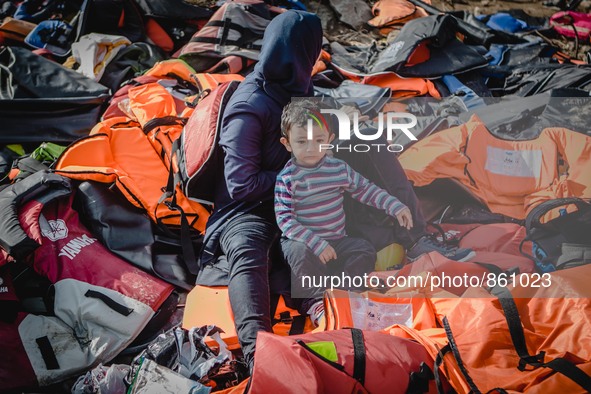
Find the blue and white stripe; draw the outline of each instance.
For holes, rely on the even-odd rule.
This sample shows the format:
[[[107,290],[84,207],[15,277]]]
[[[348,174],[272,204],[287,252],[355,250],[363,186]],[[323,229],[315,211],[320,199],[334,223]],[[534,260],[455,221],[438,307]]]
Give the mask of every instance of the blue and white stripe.
[[[298,166],[292,158],[278,175],[275,190],[275,209],[277,222],[284,235],[288,238],[306,243],[313,250],[316,255],[320,254],[328,244],[326,240],[337,239],[345,237],[345,216],[343,206],[343,192],[349,192],[353,198],[365,204],[384,210],[387,214],[394,216],[405,207],[400,201],[366,179],[341,160],[326,156],[317,166],[310,168]]]

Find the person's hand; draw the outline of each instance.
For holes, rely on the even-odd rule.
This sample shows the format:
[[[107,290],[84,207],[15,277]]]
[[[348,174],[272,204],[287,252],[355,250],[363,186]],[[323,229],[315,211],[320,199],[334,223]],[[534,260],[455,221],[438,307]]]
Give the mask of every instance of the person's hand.
[[[328,245],[320,254],[319,257],[320,261],[324,264],[327,264],[328,262],[329,261],[337,258],[336,252],[332,246]]]
[[[413,227],[413,220],[412,215],[409,208],[407,207],[406,207],[396,215],[396,219],[397,219],[401,227],[403,227],[409,230]]]

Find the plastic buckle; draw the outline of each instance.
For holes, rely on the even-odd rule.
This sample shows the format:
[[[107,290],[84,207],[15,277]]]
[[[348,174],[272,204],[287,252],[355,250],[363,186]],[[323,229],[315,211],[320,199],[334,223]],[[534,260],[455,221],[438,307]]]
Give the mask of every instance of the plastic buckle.
[[[429,381],[434,379],[434,374],[430,367],[424,362],[422,362],[419,367],[419,371],[414,371],[410,373],[410,379],[409,386],[407,389],[407,394],[414,394],[425,393],[429,391]]]
[[[293,319],[288,311],[283,311],[285,312],[281,312],[279,316],[279,321],[286,324],[291,324],[293,321]]]
[[[544,363],[545,351],[542,351],[536,355],[520,358],[518,368],[521,371],[525,371],[527,366],[529,365],[533,367],[532,370],[542,366]]]

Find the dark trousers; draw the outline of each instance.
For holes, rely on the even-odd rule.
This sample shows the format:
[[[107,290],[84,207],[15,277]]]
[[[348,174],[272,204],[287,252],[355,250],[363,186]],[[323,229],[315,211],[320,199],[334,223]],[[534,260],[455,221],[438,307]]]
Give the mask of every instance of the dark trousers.
[[[337,258],[324,265],[307,245],[301,242],[281,237],[281,248],[285,259],[291,268],[292,276],[292,298],[299,297],[304,298],[298,308],[300,313],[305,314],[312,304],[322,299],[325,288],[320,286],[302,287],[302,276],[314,277],[318,279],[331,275],[341,277],[342,272],[349,276],[362,276],[374,270],[376,259],[376,251],[370,242],[360,238],[346,237],[336,240],[328,241],[335,250]],[[351,287],[346,289],[359,291],[365,288]]]
[[[395,218],[388,217],[383,211],[370,207],[350,198],[345,199],[345,209],[347,220],[347,231],[350,235],[369,239],[377,250],[396,242],[401,244],[407,249],[426,233],[426,222],[421,211],[418,199],[411,184],[395,154],[384,149],[378,151],[360,152],[341,150],[335,153],[336,157],[345,161],[356,171],[397,198],[410,209],[414,224],[413,228],[409,231],[399,225]],[[345,146],[362,142],[355,138],[346,143],[342,141],[339,145]],[[375,143],[388,143],[383,138]]]
[[[274,215],[259,210],[231,218],[220,238],[220,247],[227,260],[229,268],[229,297],[234,317],[235,326],[240,344],[247,363],[251,362],[253,358],[257,333],[261,331],[271,332],[269,282],[269,273],[271,264],[269,253],[272,245],[279,235],[279,230],[275,221]]]

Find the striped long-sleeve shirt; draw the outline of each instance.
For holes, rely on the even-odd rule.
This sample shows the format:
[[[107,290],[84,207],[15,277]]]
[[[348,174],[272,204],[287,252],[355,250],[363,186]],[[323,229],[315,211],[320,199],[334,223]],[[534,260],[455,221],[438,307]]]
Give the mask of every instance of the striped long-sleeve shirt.
[[[387,214],[394,216],[407,206],[359,174],[343,161],[326,155],[316,167],[309,168],[296,165],[293,159],[288,162],[283,170],[278,175],[275,190],[275,212],[278,225],[282,232],[287,238],[306,243],[316,255],[320,255],[328,244],[326,240],[337,239],[345,237],[345,217],[343,205],[343,192],[350,192],[351,196],[362,203],[384,210]]]

